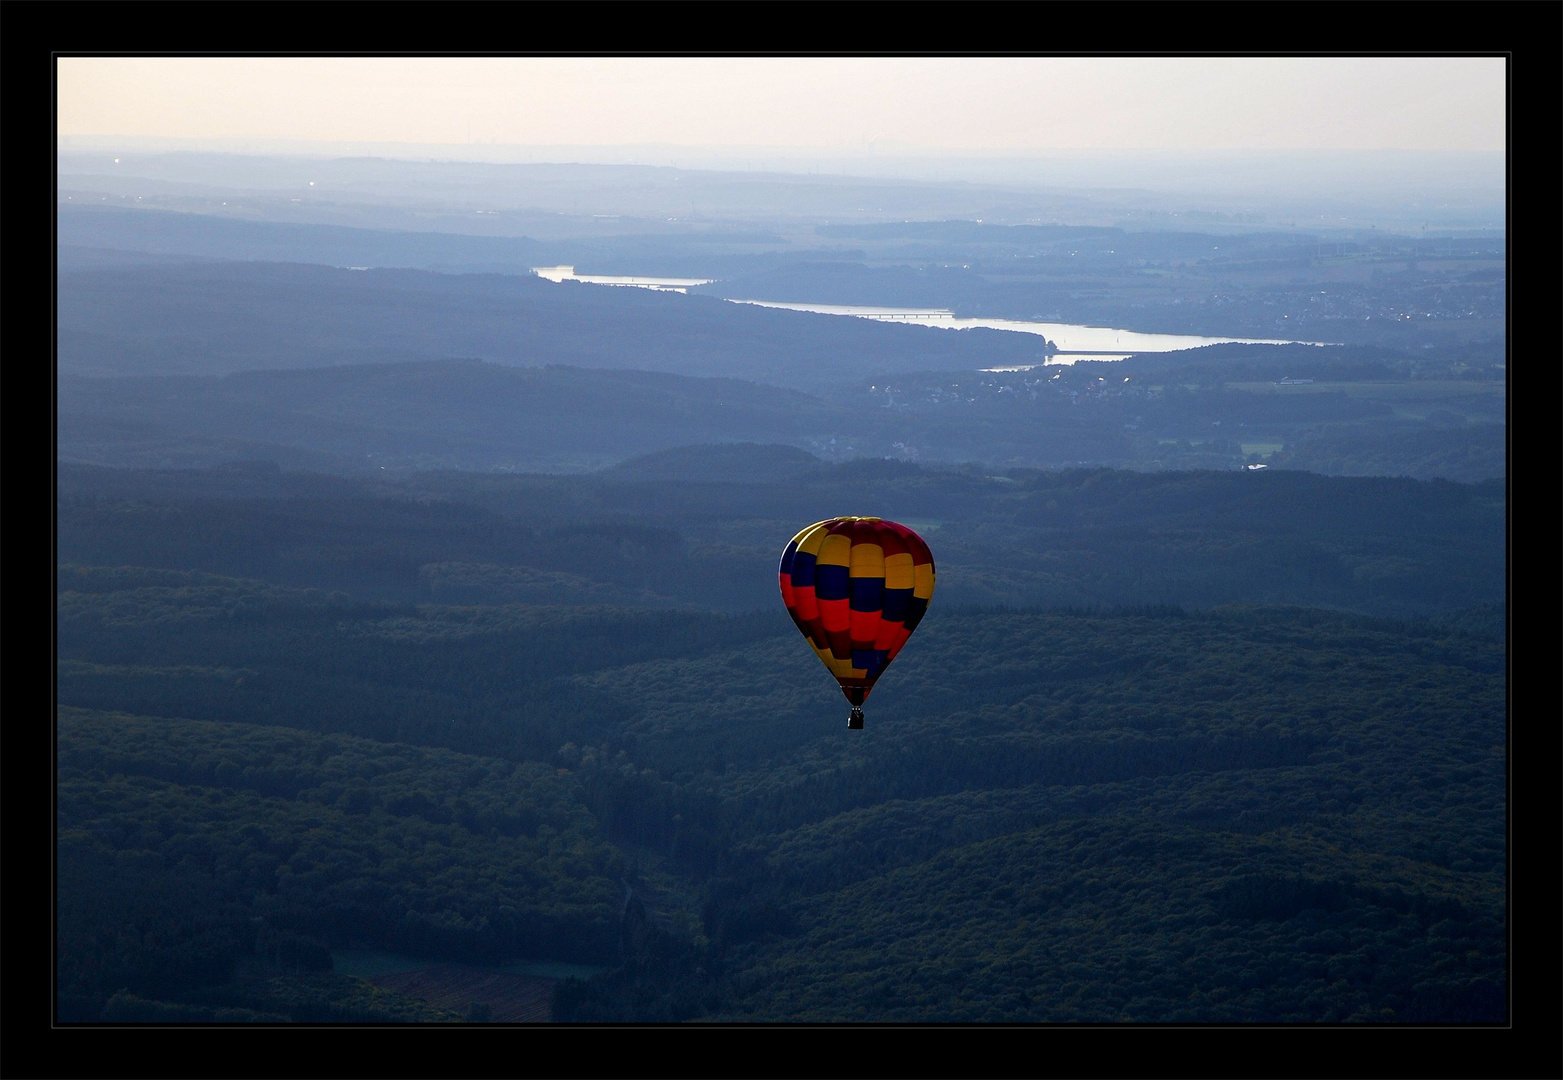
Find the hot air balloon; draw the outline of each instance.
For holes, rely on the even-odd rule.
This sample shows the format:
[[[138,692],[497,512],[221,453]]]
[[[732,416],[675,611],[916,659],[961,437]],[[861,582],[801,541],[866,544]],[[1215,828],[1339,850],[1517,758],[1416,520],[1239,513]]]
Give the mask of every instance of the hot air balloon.
[[[815,523],[800,531],[784,549],[779,572],[781,593],[789,614],[834,677],[852,706],[848,728],[863,728],[862,706],[880,675],[898,654],[925,613],[934,588],[935,568],[931,552],[921,537],[908,527],[876,517],[839,517]]]

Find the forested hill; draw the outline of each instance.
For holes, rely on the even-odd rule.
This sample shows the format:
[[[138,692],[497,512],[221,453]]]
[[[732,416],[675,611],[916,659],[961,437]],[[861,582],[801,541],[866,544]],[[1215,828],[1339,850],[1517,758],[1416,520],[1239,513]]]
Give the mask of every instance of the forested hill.
[[[1504,645],[1455,630],[1286,608],[1086,614],[935,609],[870,701],[868,730],[847,732],[842,697],[785,617],[527,607],[400,607],[185,572],[62,569],[58,688],[60,895],[58,974],[64,1020],[454,1020],[330,971],[332,949],[388,949],[432,964],[567,960],[609,967],[592,981],[558,986],[555,1020],[948,1021],[1502,1022],[1506,1013]]]
[[[57,312],[61,458],[113,465],[198,465],[249,459],[322,470],[421,468],[574,472],[694,441],[784,443],[835,461],[860,456],[1013,466],[1199,469],[1261,464],[1342,475],[1393,475],[1473,481],[1505,475],[1507,355],[1502,337],[1477,332],[1492,321],[1487,301],[1464,292],[1501,290],[1502,275],[1444,265],[1439,282],[1395,298],[1394,311],[1423,311],[1417,319],[1386,316],[1387,298],[1374,299],[1364,324],[1406,326],[1405,335],[1376,330],[1373,347],[1232,345],[1043,369],[1049,347],[1037,335],[985,329],[948,330],[730,303],[716,297],[546,281],[530,275],[361,268],[278,262],[171,261],[171,256],[97,249],[61,260]],[[907,298],[931,304],[965,269],[792,261],[797,296]],[[1357,315],[1337,310],[1338,289],[1254,301],[1252,311],[1309,310],[1323,341]],[[1075,316],[1117,326],[1140,326],[1139,269],[1120,281],[1109,309]],[[1065,277],[1020,289],[1037,303],[1095,292],[1100,284]],[[970,299],[941,306],[1060,319],[1061,314]],[[1198,325],[1223,333],[1219,290]],[[884,293],[858,293],[854,280],[889,274]],[[1162,283],[1162,307],[1180,310],[1172,283]],[[1266,327],[1265,336],[1290,336],[1300,328]]]
[[[286,467],[359,474],[434,469],[517,472],[578,472],[697,442],[783,444],[834,462],[860,457],[1058,468],[1090,465],[1157,470],[1230,469],[1256,464],[1337,474],[1481,480],[1506,473],[1505,385],[1462,363],[1428,372],[1428,360],[1381,350],[1216,346],[1172,356],[1049,368],[1043,371],[913,373],[814,394],[735,378],[699,378],[662,371],[517,366],[453,359],[237,372],[224,376],[58,377],[58,456],[63,460],[115,466],[195,466],[268,459]],[[909,328],[932,339],[966,334]],[[124,357],[147,345],[126,339]]]
[[[880,374],[1041,362],[1040,338],[998,331],[940,333],[921,328],[735,304],[714,298],[546,281],[532,276],[439,274],[412,270],[357,270],[302,264],[210,262],[94,269],[60,275],[58,288],[59,371],[102,375],[219,374],[242,370],[468,356],[521,365],[555,364],[732,377],[803,389],[851,385]]]
[[[938,554],[940,602],[1064,606],[1171,604],[1200,608],[1237,601],[1327,606],[1379,615],[1445,617],[1477,605],[1502,605],[1505,587],[1503,483],[1472,485],[1379,478],[1333,478],[1285,471],[1156,473],[939,468],[873,459],[831,465],[795,451],[779,456],[760,447],[709,447],[650,456],[598,474],[578,477],[420,473],[388,481],[352,480],[259,466],[195,470],[124,470],[59,466],[59,558],[72,563],[193,569],[287,584],[342,589],[391,601],[628,603],[742,610],[775,605],[775,564],[784,543],[803,525],[837,513],[869,512],[915,525]],[[752,466],[757,457],[788,467],[785,482]]]
[[[421,472],[374,480],[242,464],[207,470],[59,466],[56,637],[59,1018],[66,1022],[450,1022],[513,1015],[495,987],[519,966],[589,965],[532,989],[558,1021],[1501,1022],[1507,1017],[1505,486],[1286,472],[991,471],[872,459],[841,463],[756,445],[671,448],[581,476]],[[866,510],[913,525],[934,549],[939,585],[927,618],[869,700],[866,730],[847,731],[844,699],[778,602],[775,566],[788,536],[820,517]],[[418,969],[445,989],[438,1002],[357,976],[341,958],[362,953]]]
[[[224,377],[173,376],[107,379],[63,375],[60,379],[60,457],[99,464],[191,466],[238,460],[270,460],[287,467],[359,475],[441,468],[579,473],[677,443],[703,438],[714,443],[764,439],[799,443],[849,437],[848,416],[817,396],[736,379],[683,377],[658,371],[604,371],[558,366],[520,368],[467,359],[233,373]]]

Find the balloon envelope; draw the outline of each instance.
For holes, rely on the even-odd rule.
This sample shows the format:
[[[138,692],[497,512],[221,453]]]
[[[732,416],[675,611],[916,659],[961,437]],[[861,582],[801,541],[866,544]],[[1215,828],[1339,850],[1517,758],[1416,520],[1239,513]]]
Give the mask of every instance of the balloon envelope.
[[[934,590],[935,569],[930,549],[920,536],[904,525],[874,517],[840,517],[818,522],[802,530],[787,545],[780,563],[780,586],[784,603],[797,626],[837,680],[852,706],[861,706],[880,675],[900,651],[924,615]]]

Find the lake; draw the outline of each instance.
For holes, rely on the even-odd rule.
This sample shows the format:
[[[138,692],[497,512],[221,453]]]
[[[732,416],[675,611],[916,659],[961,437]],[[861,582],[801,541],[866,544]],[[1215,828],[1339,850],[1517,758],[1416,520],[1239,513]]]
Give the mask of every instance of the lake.
[[[553,282],[573,281],[603,285],[633,287],[658,291],[686,293],[689,287],[711,283],[714,279],[696,279],[614,275],[576,275],[573,266],[562,265],[551,267],[533,267],[532,272],[538,276]]]
[[[958,318],[949,309],[919,309],[848,305],[806,304],[730,298],[730,302],[771,308],[845,316],[955,330],[977,328],[993,329],[1037,335],[1052,343],[1057,351],[1044,362],[1050,365],[1071,364],[1079,360],[1120,360],[1137,353],[1160,353],[1226,343],[1265,344],[1325,344],[1318,342],[1297,342],[1284,340],[1164,334],[1060,323],[988,318]],[[570,281],[683,293],[690,287],[712,283],[715,279],[700,279],[615,275],[577,275],[573,266],[532,267],[533,274],[553,282]],[[983,369],[989,371],[1020,371],[1044,365],[1040,363]]]
[[[1120,360],[1137,353],[1167,352],[1225,343],[1268,344],[1322,343],[1236,337],[1213,337],[1139,332],[1120,329],[1058,323],[986,318],[958,318],[948,309],[914,309],[845,305],[801,304],[754,300],[735,300],[731,302],[774,308],[847,316],[945,329],[987,328],[1038,335],[1053,343],[1058,351],[1045,362],[1049,364],[1069,364],[1079,360]],[[1038,364],[988,369],[992,371],[1026,370]]]

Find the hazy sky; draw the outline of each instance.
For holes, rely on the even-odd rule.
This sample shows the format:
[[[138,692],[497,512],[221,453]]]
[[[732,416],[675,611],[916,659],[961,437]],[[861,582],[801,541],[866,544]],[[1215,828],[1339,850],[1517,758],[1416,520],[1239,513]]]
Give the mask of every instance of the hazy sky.
[[[348,142],[594,146],[656,144],[698,147],[854,149],[868,146],[893,152],[1028,153],[1062,149],[1163,150],[1505,150],[1505,61],[1501,58],[1159,58],[59,58],[57,134],[182,138],[301,139]]]

